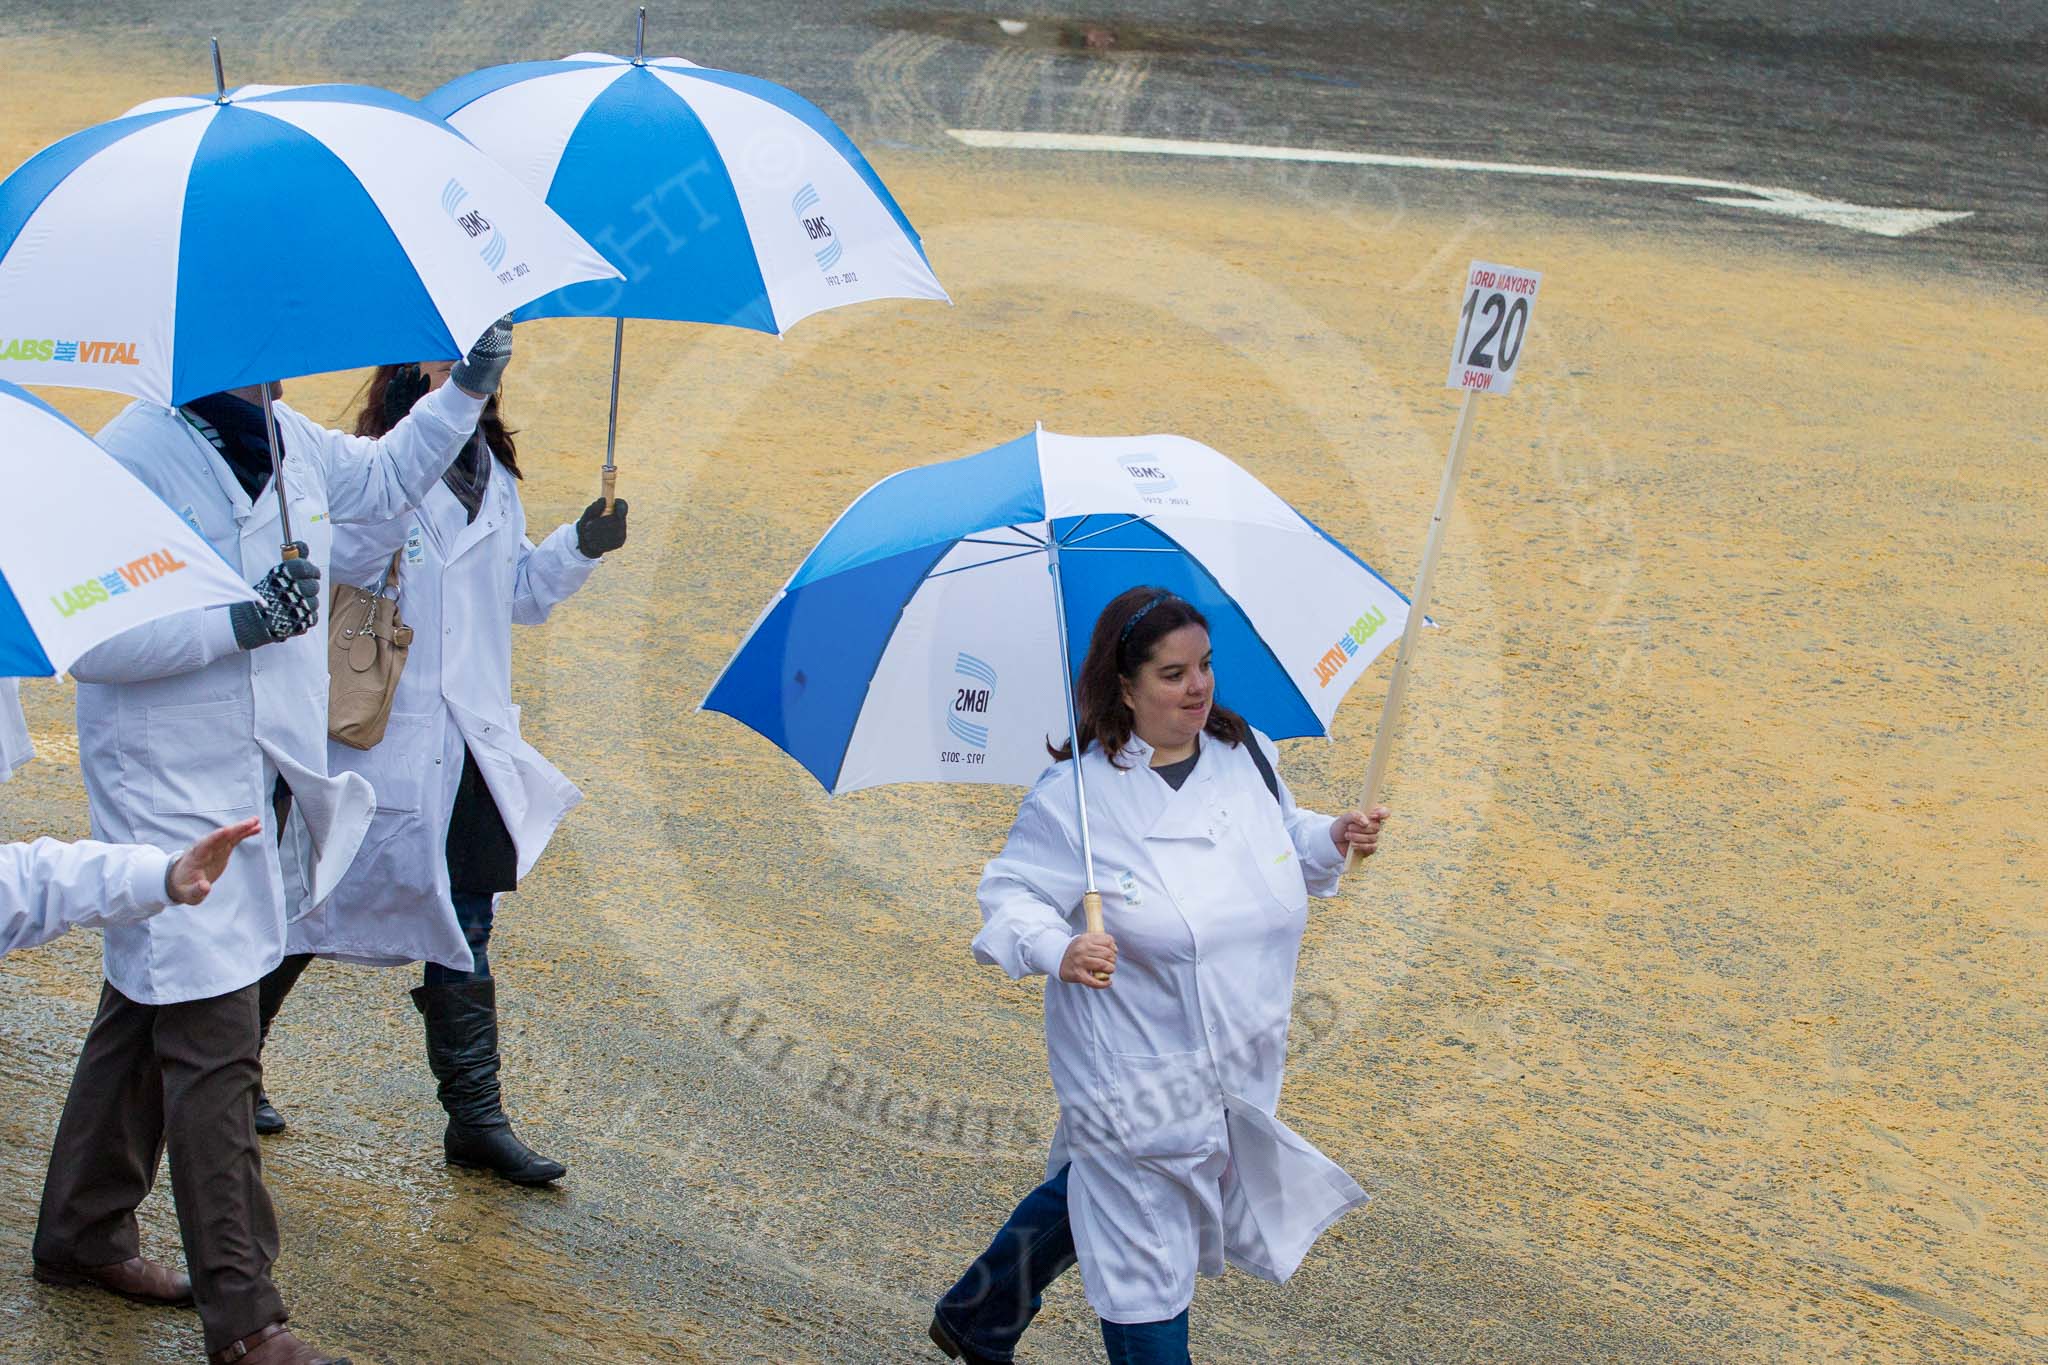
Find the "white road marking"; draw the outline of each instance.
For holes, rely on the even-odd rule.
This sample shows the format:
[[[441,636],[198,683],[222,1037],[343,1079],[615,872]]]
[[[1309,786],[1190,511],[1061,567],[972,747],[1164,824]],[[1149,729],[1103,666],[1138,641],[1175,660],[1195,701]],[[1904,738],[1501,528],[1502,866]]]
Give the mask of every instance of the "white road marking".
[[[1683,175],[1332,150],[1081,133],[1012,132],[981,129],[948,129],[949,136],[969,146],[999,149],[1130,153],[1341,164],[1658,185],[1722,192],[1697,196],[1702,202],[1796,217],[1887,237],[1901,237],[1972,215],[1972,211],[1959,211],[1869,206],[1820,198],[1797,190]]]

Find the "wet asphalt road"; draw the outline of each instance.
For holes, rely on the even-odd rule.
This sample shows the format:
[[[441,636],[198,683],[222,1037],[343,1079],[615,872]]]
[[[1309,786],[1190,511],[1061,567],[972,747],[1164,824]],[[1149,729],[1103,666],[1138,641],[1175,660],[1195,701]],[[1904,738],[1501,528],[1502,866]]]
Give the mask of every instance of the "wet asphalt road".
[[[1614,230],[1684,230],[1737,247],[1782,243],[1840,258],[1953,269],[2040,286],[2048,257],[2048,4],[1723,0],[1675,5],[1562,0],[1475,4],[1308,2],[1264,7],[1136,0],[1062,14],[1015,6],[767,3],[655,6],[650,47],[766,76],[806,92],[860,134],[929,151],[955,152],[945,127],[1088,131],[1669,173],[1768,185],[1861,204],[1969,211],[1972,217],[1900,241],[1697,202],[1686,189],[1351,168],[1278,171],[1234,162],[1135,169],[1229,185],[1462,213],[1580,218]],[[477,65],[573,50],[630,48],[630,6],[609,4],[186,3],[115,0],[89,6],[0,0],[0,23],[17,30],[148,32],[193,46],[195,76],[203,77],[203,38],[224,36],[231,74],[271,80],[318,71],[419,93]],[[1023,34],[1004,34],[996,17],[1028,20]]]

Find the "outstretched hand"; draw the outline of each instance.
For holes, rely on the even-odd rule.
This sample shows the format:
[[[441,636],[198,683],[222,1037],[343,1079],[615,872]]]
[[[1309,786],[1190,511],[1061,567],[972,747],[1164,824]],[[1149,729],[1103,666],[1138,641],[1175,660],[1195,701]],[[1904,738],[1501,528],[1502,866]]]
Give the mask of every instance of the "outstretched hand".
[[[167,870],[165,888],[169,899],[175,904],[192,905],[202,901],[210,894],[213,884],[224,871],[235,847],[262,831],[261,819],[252,818],[232,825],[222,827],[204,836],[172,861]]]

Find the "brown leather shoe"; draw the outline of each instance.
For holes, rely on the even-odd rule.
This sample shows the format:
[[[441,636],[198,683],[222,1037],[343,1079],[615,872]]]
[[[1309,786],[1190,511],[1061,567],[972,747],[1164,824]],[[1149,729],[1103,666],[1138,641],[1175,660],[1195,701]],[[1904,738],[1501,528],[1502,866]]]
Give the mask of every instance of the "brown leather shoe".
[[[209,1359],[216,1365],[352,1365],[348,1358],[326,1356],[296,1337],[281,1323],[274,1323],[212,1354]]]
[[[37,1262],[33,1269],[33,1277],[42,1283],[66,1287],[97,1287],[132,1300],[153,1305],[184,1307],[193,1304],[192,1286],[189,1276],[138,1255],[126,1261],[99,1267],[60,1267]]]

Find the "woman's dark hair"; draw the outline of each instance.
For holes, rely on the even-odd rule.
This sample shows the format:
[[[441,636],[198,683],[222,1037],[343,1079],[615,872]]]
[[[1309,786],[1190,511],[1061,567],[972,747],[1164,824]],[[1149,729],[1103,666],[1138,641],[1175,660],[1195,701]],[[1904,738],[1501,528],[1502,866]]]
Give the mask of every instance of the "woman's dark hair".
[[[1133,733],[1134,715],[1122,699],[1120,681],[1134,677],[1151,658],[1160,640],[1187,624],[1208,629],[1208,619],[1195,605],[1161,587],[1133,587],[1111,600],[1097,618],[1076,685],[1075,703],[1083,752],[1090,741],[1099,744],[1109,761],[1121,767],[1120,754]],[[1250,729],[1242,717],[1213,701],[1204,731],[1234,746],[1247,740]],[[1067,744],[1047,747],[1057,761],[1075,755],[1071,739]]]
[[[418,386],[413,401],[427,392],[417,366],[386,365],[377,368],[369,381],[354,432],[359,436],[382,437],[410,410],[411,403],[400,404],[399,400],[406,388]],[[494,393],[488,399],[478,424],[494,457],[516,478],[524,478],[516,462],[515,431],[504,424],[500,414],[499,395]],[[400,396],[390,393],[395,382],[401,387]]]

